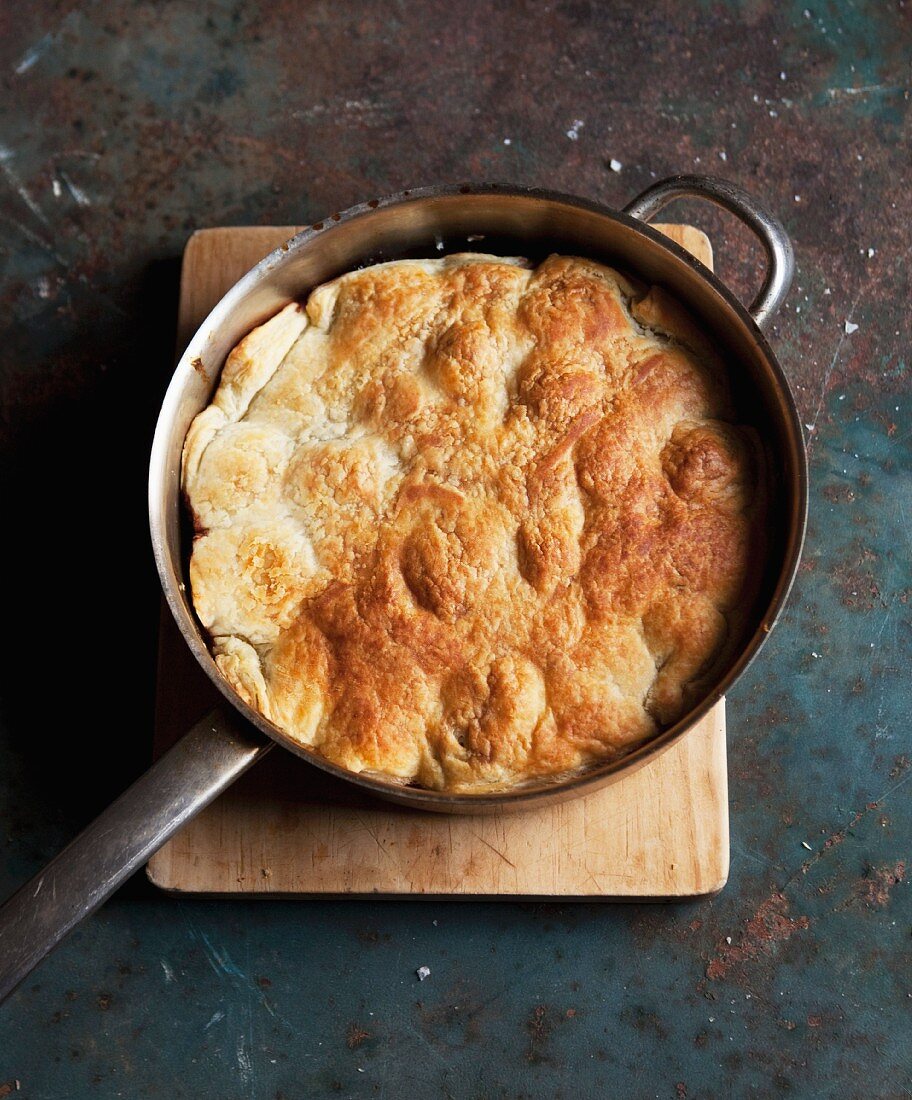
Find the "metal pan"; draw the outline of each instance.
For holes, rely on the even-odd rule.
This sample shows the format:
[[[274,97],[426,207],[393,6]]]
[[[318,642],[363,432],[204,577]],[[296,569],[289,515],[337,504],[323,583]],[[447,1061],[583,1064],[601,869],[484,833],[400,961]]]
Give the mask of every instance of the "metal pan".
[[[0,910],[0,999],[7,995],[76,923],[95,909],[170,836],[278,742],[331,774],[374,794],[417,809],[457,813],[479,813],[532,807],[587,793],[634,770],[676,742],[717,702],[755,657],[783,607],[798,564],[806,520],[807,474],[803,438],[794,401],[780,367],[761,330],[786,295],[793,273],[792,248],[781,224],[746,192],[720,179],[680,176],[656,184],[619,212],[569,195],[488,185],[413,190],[363,204],[309,227],[266,258],[232,288],[210,314],[182,356],[164,400],[152,448],[149,487],[150,524],[155,558],[165,596],[188,646],[225,699]],[[316,285],[363,264],[408,256],[432,256],[472,248],[539,259],[551,252],[581,254],[608,262],[650,284],[661,284],[693,313],[729,364],[740,417],[755,426],[764,443],[776,506],[770,525],[766,566],[741,644],[734,648],[702,702],[674,725],[629,756],[575,776],[477,796],[429,791],[344,771],[301,746],[243,702],[219,674],[192,608],[185,579],[186,548],[182,543],[180,464],[183,440],[194,416],[207,405],[226,354],[247,332]],[[767,272],[755,302],[746,310],[708,269],[645,223],[666,205],[683,197],[703,198],[730,211],[755,232],[767,254]],[[483,235],[482,245],[466,243]]]

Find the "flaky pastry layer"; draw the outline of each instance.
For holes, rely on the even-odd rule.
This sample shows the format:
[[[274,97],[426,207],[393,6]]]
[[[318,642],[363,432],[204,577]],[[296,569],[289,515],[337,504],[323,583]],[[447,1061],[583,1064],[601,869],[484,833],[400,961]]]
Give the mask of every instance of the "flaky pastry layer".
[[[211,405],[195,419],[184,444],[183,483],[195,527],[190,573],[194,604],[222,673],[243,698],[296,740],[344,768],[454,792],[505,788],[624,755],[692,706],[747,588],[760,518],[759,468],[748,432],[736,426],[722,370],[708,344],[682,309],[656,288],[644,294],[616,271],[587,260],[554,255],[534,269],[519,260],[467,254],[375,265],[318,287],[303,306],[293,303],[248,335],[229,356]]]

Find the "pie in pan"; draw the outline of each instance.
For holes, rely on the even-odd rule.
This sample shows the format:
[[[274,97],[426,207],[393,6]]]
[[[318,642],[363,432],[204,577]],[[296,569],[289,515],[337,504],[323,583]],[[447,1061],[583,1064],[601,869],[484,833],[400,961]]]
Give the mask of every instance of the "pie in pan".
[[[702,696],[752,597],[764,518],[763,468],[750,430],[738,426],[721,362],[692,319],[669,297],[590,260],[555,255],[534,267],[522,260],[462,254],[374,265],[322,285],[251,332],[228,357],[212,402],[193,422],[183,450],[183,484],[194,526],[190,576],[193,600],[220,671],[240,696],[296,741],[344,768],[453,793],[498,790],[571,773],[626,754],[687,712]]]

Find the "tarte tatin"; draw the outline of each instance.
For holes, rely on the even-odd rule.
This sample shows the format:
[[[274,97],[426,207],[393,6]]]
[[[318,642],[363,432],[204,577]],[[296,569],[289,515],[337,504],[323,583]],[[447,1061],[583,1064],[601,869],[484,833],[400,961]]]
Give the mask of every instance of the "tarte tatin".
[[[328,282],[252,331],[229,355],[211,405],[194,420],[183,451],[183,483],[195,530],[190,571],[193,601],[223,676],[247,702],[298,742],[346,769],[451,792],[497,790],[569,773],[628,753],[697,702],[751,585],[763,526],[762,474],[751,432],[738,426],[721,362],[692,319],[669,297],[590,260],[554,255],[537,266],[487,254],[381,263]]]

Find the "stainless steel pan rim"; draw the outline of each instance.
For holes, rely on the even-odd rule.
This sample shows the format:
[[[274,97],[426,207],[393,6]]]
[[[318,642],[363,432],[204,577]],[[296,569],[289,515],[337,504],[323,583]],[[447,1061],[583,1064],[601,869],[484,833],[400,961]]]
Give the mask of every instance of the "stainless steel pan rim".
[[[590,792],[643,765],[676,742],[712,708],[753,661],[782,612],[797,570],[803,544],[807,505],[807,471],[799,415],[786,378],[757,321],[770,317],[787,291],[791,278],[791,249],[782,227],[744,192],[727,181],[681,175],[662,182],[642,194],[625,209],[640,211],[647,217],[675,198],[696,194],[719,202],[739,215],[748,202],[754,218],[766,217],[771,226],[769,239],[762,239],[772,262],[762,293],[769,292],[765,301],[753,303],[750,312],[713,272],[680,246],[633,214],[614,211],[584,198],[545,189],[510,187],[494,183],[441,186],[412,189],[357,205],[305,229],[263,259],[226,294],[207,319],[182,356],[165,399],[152,452],[149,492],[150,522],[155,559],[171,612],[198,662],[227,701],[264,734],[329,774],[385,799],[430,811],[477,813],[524,808]],[[183,390],[182,372],[188,372],[202,350],[201,335],[218,326],[221,312],[227,312],[290,254],[354,220],[371,218],[386,209],[437,200],[491,195],[506,199],[542,201],[583,210],[625,224],[695,271],[753,333],[785,400],[791,434],[798,459],[793,533],[776,587],[761,624],[732,665],[698,706],[631,754],[576,774],[480,794],[456,794],[425,789],[343,769],[302,745],[247,704],[222,677],[212,657],[189,602],[182,576],[177,572],[165,532],[165,512],[169,498],[162,458],[162,438]]]
[[[486,185],[423,188],[364,203],[304,230],[261,262],[229,291],[196,333],[176,369],[162,406],[151,456],[149,486],[150,524],[156,563],[169,606],[192,653],[229,703],[208,714],[0,910],[0,1002],[4,999],[74,926],[87,916],[181,827],[278,742],[332,775],[378,796],[424,810],[470,813],[518,809],[582,795],[636,769],[672,745],[705,714],[752,662],[782,610],[796,572],[803,541],[807,506],[807,462],[797,409],[782,371],[759,328],[786,294],[792,273],[791,247],[781,224],[748,194],[725,180],[681,175],[654,185],[619,213],[587,200],[550,191]],[[456,202],[480,212],[482,203],[514,210],[507,219],[515,228],[518,204],[528,217],[546,210],[563,225],[584,224],[615,243],[591,251],[575,229],[570,234],[582,254],[610,253],[617,265],[652,282],[669,282],[672,293],[697,311],[713,335],[744,350],[741,365],[757,373],[751,380],[775,438],[789,514],[781,520],[775,573],[766,577],[767,596],[753,634],[696,709],[629,756],[564,780],[484,795],[449,795],[346,772],[296,743],[241,700],[220,676],[192,612],[183,581],[180,539],[180,450],[190,418],[207,403],[225,355],[236,340],[307,288],[307,279],[278,293],[276,287],[286,266],[320,247],[332,251],[333,241],[360,225],[374,227],[379,241],[383,222],[397,211],[419,211]],[[674,198],[696,196],[724,206],[752,228],[765,247],[770,268],[755,302],[747,311],[716,276],[683,250],[643,222]],[[247,301],[247,325],[228,345],[231,311]],[[360,248],[333,275],[364,261],[365,248]],[[535,244],[536,234],[523,231],[515,235]],[[424,245],[432,223],[424,220]]]

